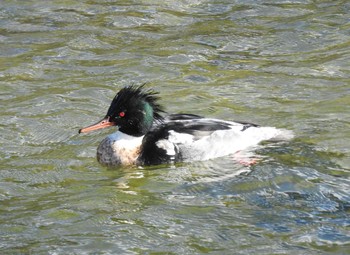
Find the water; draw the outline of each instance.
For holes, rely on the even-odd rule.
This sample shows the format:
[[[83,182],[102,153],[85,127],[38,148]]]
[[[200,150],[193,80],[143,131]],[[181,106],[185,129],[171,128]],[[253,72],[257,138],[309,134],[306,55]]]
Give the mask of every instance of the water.
[[[0,168],[0,254],[313,254],[349,254],[350,246],[350,120],[350,68],[350,4],[346,1],[130,1],[3,1],[0,10],[1,161]],[[102,167],[96,162],[95,151],[99,141],[112,130],[107,130],[89,135],[78,135],[78,129],[103,117],[115,92],[124,86],[145,83],[161,93],[162,103],[169,112],[189,112],[217,118],[241,120],[293,130],[297,138],[287,143],[265,143],[254,153],[259,163],[248,168],[233,160],[230,156],[209,161],[145,168],[126,167],[111,170]]]

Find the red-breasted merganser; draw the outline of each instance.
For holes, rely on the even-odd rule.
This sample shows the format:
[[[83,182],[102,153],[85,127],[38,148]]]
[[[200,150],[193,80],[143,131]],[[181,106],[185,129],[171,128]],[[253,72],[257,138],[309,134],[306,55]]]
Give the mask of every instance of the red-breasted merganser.
[[[279,140],[290,139],[292,135],[291,131],[269,127],[262,127],[255,124],[244,122],[236,122],[202,117],[194,114],[172,114],[162,118],[164,110],[158,103],[158,93],[150,89],[146,89],[142,86],[129,86],[121,89],[113,99],[104,119],[93,125],[80,129],[78,133],[85,133],[95,130],[112,126],[116,126],[119,130],[102,140],[97,150],[97,158],[100,164],[108,166],[127,165],[154,165],[168,163],[174,163],[182,161],[201,161],[236,153],[237,152],[255,146],[262,141],[269,140]]]

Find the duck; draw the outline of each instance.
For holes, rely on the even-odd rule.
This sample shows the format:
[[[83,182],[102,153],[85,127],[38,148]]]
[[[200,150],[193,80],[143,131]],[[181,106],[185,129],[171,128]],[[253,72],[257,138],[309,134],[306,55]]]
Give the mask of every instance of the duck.
[[[173,164],[180,162],[203,161],[226,156],[246,149],[253,148],[263,141],[276,140],[287,140],[293,137],[291,131],[272,127],[265,127],[248,122],[230,121],[205,117],[189,113],[168,114],[159,103],[159,93],[150,88],[145,88],[144,84],[139,86],[133,85],[122,88],[114,97],[103,119],[94,124],[80,129],[80,134],[89,132],[109,127],[116,127],[117,131],[109,135],[101,141],[97,149],[97,159],[100,164],[109,167],[133,165],[144,166],[166,164]]]

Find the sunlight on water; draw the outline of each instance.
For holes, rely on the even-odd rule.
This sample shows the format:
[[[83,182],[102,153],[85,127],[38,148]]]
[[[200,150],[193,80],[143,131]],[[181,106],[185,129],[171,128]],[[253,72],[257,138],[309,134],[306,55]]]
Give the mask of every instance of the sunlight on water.
[[[0,17],[1,157],[0,170],[0,254],[241,254],[348,254],[350,247],[350,184],[349,59],[350,55],[349,26],[350,4],[346,1],[143,1],[19,1],[1,1]],[[294,140],[282,143],[265,143],[243,158],[258,163],[245,167],[233,156],[206,161],[144,168],[128,167],[105,169],[98,164],[95,157],[97,144],[113,130],[107,130],[88,135],[78,135],[78,129],[102,118],[116,92],[125,85],[145,83],[161,93],[161,102],[170,113],[187,112],[221,119],[245,121],[292,130],[296,136]]]

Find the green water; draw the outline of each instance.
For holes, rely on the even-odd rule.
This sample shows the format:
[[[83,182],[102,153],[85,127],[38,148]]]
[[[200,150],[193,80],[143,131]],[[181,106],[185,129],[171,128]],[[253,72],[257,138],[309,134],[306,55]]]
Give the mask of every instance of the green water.
[[[0,86],[1,90],[0,139],[0,254],[350,254],[350,82],[350,5],[348,1],[204,1],[92,1],[9,1],[0,2]],[[282,144],[264,144],[255,152],[260,161],[252,167],[243,166],[229,156],[215,160],[141,169],[136,167],[109,169],[101,167],[95,158],[97,144],[113,130],[106,130],[89,135],[78,135],[78,129],[102,118],[116,92],[125,85],[145,83],[161,93],[161,102],[169,112],[188,112],[216,118],[246,121],[293,130],[296,136],[295,140]]]

